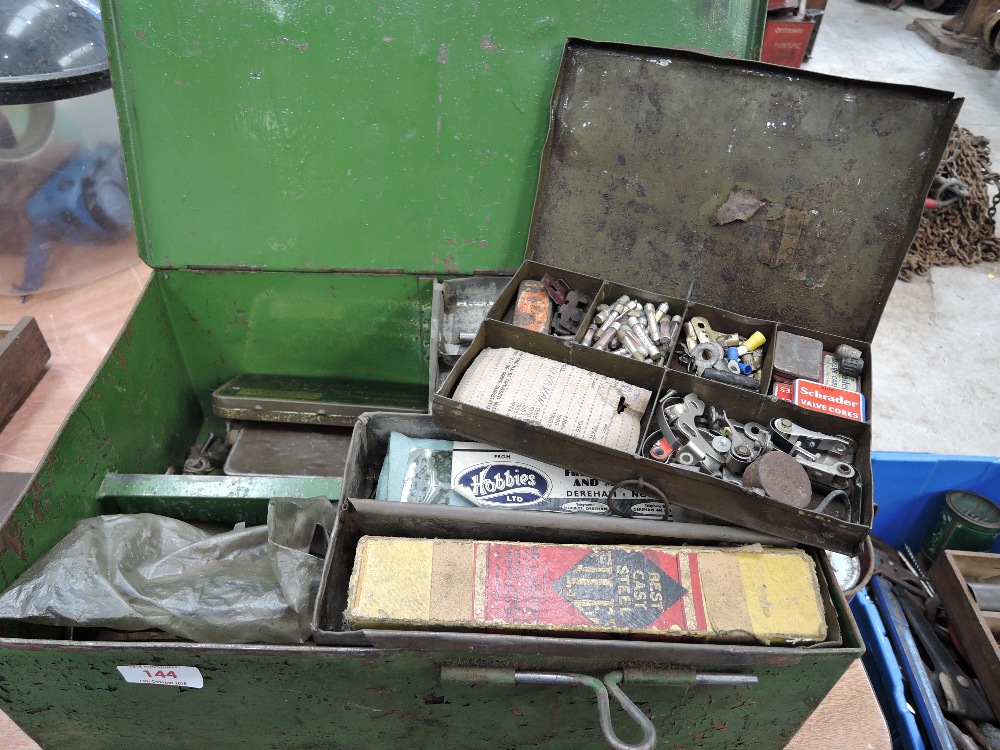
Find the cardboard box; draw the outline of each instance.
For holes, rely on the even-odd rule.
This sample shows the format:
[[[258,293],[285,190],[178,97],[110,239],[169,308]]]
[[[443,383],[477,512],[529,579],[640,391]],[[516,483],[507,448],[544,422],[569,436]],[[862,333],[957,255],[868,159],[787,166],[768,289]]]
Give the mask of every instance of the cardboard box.
[[[823,641],[828,631],[813,560],[801,550],[757,547],[748,549],[685,547],[594,546],[397,538],[366,536],[359,541],[349,588],[346,621],[353,628],[475,630],[581,635],[627,635],[633,637],[709,640],[724,643],[814,643]]]

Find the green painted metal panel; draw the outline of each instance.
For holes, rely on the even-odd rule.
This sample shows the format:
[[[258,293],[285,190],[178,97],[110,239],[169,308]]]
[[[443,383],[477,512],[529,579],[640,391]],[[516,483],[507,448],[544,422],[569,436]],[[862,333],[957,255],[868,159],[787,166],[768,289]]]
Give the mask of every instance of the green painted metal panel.
[[[160,271],[156,277],[160,278],[178,346],[205,414],[211,414],[210,392],[237,374],[251,373],[344,380],[345,387],[363,389],[366,383],[383,393],[388,386],[398,394],[396,406],[425,409],[427,404],[428,352],[432,279],[405,275]]]
[[[173,457],[184,456],[203,419],[183,367],[177,342],[169,334],[169,321],[158,283],[150,283],[98,372],[66,420],[49,452],[44,457],[26,492],[0,530],[0,579],[5,589],[15,577],[65,535],[78,520],[102,512],[96,495],[107,471],[154,473],[164,471]]]
[[[255,526],[266,523],[270,499],[278,497],[326,497],[336,503],[341,494],[342,478],[311,477],[225,476],[218,475],[206,476],[151,474],[107,474],[99,489],[98,498],[104,502],[104,512],[152,513],[194,522],[233,525],[240,522]]]
[[[139,242],[144,259],[154,267],[237,266],[275,270],[398,269],[409,272],[468,273],[478,269],[513,269],[522,260],[548,118],[549,100],[564,42],[570,36],[664,46],[681,45],[726,55],[756,58],[763,30],[764,0],[675,0],[669,3],[559,0],[503,3],[445,2],[332,3],[321,0],[214,1],[106,0],[106,24]]]
[[[443,684],[438,677],[441,665],[470,664],[468,655],[363,649],[277,649],[246,647],[240,650],[178,645],[64,643],[29,649],[15,643],[5,650],[0,675],[0,703],[41,746],[71,750],[113,750],[199,748],[223,750],[251,747],[275,750],[345,748],[538,748],[542,750],[599,750],[606,747],[597,728],[597,712],[593,693],[583,688]],[[742,747],[771,750],[783,747],[847,666],[847,657],[829,652],[805,663],[738,668],[734,671],[758,675],[760,685],[740,688],[712,687],[679,688],[624,685],[625,692],[651,717],[660,734],[660,747],[696,747],[700,750],[729,750]],[[206,680],[202,689],[126,684],[116,670],[117,665],[197,666]],[[513,668],[603,675],[621,666],[587,659],[519,658],[488,660]],[[615,705],[611,715],[621,740],[638,742],[637,727]],[[35,676],[29,680],[12,678],[18,674]]]

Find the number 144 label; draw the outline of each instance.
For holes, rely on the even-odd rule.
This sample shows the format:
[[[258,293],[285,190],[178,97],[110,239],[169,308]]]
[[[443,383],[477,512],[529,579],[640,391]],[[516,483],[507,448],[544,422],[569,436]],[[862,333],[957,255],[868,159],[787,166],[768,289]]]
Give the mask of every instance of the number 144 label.
[[[203,679],[199,669],[193,667],[175,666],[139,665],[137,666],[118,666],[117,669],[126,682],[136,684],[146,684],[165,685],[177,687],[203,688]]]

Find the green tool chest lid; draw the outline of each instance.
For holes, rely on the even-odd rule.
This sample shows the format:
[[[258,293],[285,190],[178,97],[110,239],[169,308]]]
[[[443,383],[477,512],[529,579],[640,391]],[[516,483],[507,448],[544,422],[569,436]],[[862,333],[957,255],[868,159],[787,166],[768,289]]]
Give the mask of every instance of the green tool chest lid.
[[[282,0],[224,3],[106,0],[105,21],[140,251],[146,263],[158,268],[212,267],[310,271],[347,270],[450,274],[516,268],[523,257],[553,81],[567,36],[603,36],[641,44],[689,45],[722,54],[753,56],[760,45],[764,7],[756,0],[679,0],[669,3],[554,0],[544,3],[443,3],[422,0],[388,3],[289,2]]]
[[[552,102],[551,126],[543,157],[527,256],[544,263],[750,315],[870,342],[917,226],[925,198],[962,101],[948,92],[845,79],[740,60],[709,57],[698,53],[572,40],[567,43]]]

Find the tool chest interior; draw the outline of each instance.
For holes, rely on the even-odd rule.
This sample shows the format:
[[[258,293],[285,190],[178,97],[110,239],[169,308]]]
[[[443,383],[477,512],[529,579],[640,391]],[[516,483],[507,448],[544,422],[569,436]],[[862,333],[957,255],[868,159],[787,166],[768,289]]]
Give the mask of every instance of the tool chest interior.
[[[631,292],[727,331],[816,334],[827,346],[856,343],[865,355],[900,260],[958,104],[940,92],[844,81],[660,48],[686,45],[751,59],[759,47],[763,24],[758,4],[594,5],[553,2],[545,9],[411,3],[377,9],[316,3],[185,7],[142,0],[110,0],[105,15],[139,246],[154,273],[114,346],[1,530],[0,572],[5,590],[83,520],[106,514],[155,513],[193,522],[223,524],[267,519],[269,496],[325,494],[338,512],[312,618],[313,636],[302,645],[199,643],[158,634],[109,641],[95,629],[2,620],[0,703],[43,748],[242,746],[249,740],[274,748],[413,746],[578,748],[603,745],[592,691],[518,679],[529,673],[585,674],[621,686],[666,743],[695,737],[700,748],[782,747],[864,647],[826,557],[812,548],[827,640],[811,645],[573,637],[486,631],[351,629],[342,620],[355,549],[362,536],[609,545],[817,545],[855,552],[872,522],[870,424],[807,412],[770,397],[771,357],[765,357],[758,394],[689,375],[673,353],[665,367],[636,363],[504,323],[523,275],[553,268],[599,305]],[[625,378],[658,396],[667,386],[717,402],[744,421],[791,415],[814,428],[856,439],[864,500],[843,518],[815,517],[772,504],[740,507],[715,480],[509,422],[500,425],[447,399],[475,355],[490,346],[511,346]],[[371,499],[390,431],[435,438],[475,437],[609,482],[660,475],[676,511],[674,522],[403,504]],[[343,477],[276,482],[239,497],[234,480],[193,498],[165,473],[196,446],[230,430],[212,395],[233,377],[249,374],[319,380],[378,410],[353,425],[319,427],[346,463]],[[621,128],[641,114],[652,142],[670,144],[643,169],[679,177],[650,189],[651,205],[609,201],[604,224],[593,222],[608,166],[640,159],[643,146],[576,153],[619,138],[558,131],[564,77],[591,64],[573,56],[589,52],[612,55],[606,71],[648,82],[649,67],[692,71],[676,101],[633,106],[610,86],[607,124]],[[487,275],[512,278],[461,358],[439,362],[436,286],[443,280]],[[772,222],[709,230],[712,242],[701,242],[683,222],[703,223],[750,174],[778,173],[781,161],[794,166],[757,185]],[[806,204],[828,209],[831,223],[809,225],[823,252],[806,271],[781,255]],[[196,668],[205,682],[199,689],[123,683],[122,667]],[[769,78],[749,119],[762,126],[727,158],[721,124],[747,107],[748,80]],[[678,109],[698,91],[719,104],[702,155]],[[819,123],[832,161],[817,167],[810,149],[788,152],[772,135],[781,116],[786,142],[808,143]],[[615,707],[615,731],[638,747],[641,731]],[[879,205],[875,219],[847,216],[847,204]],[[150,493],[118,477],[158,478]],[[609,36],[645,47],[584,42]],[[687,525],[677,522],[687,510],[706,514]],[[871,410],[871,367],[861,387]],[[434,416],[411,414],[427,406],[433,392]],[[792,83],[812,96],[790,99]],[[644,413],[644,439],[655,420]],[[661,243],[686,250],[661,254]],[[870,115],[891,100],[882,119]]]

